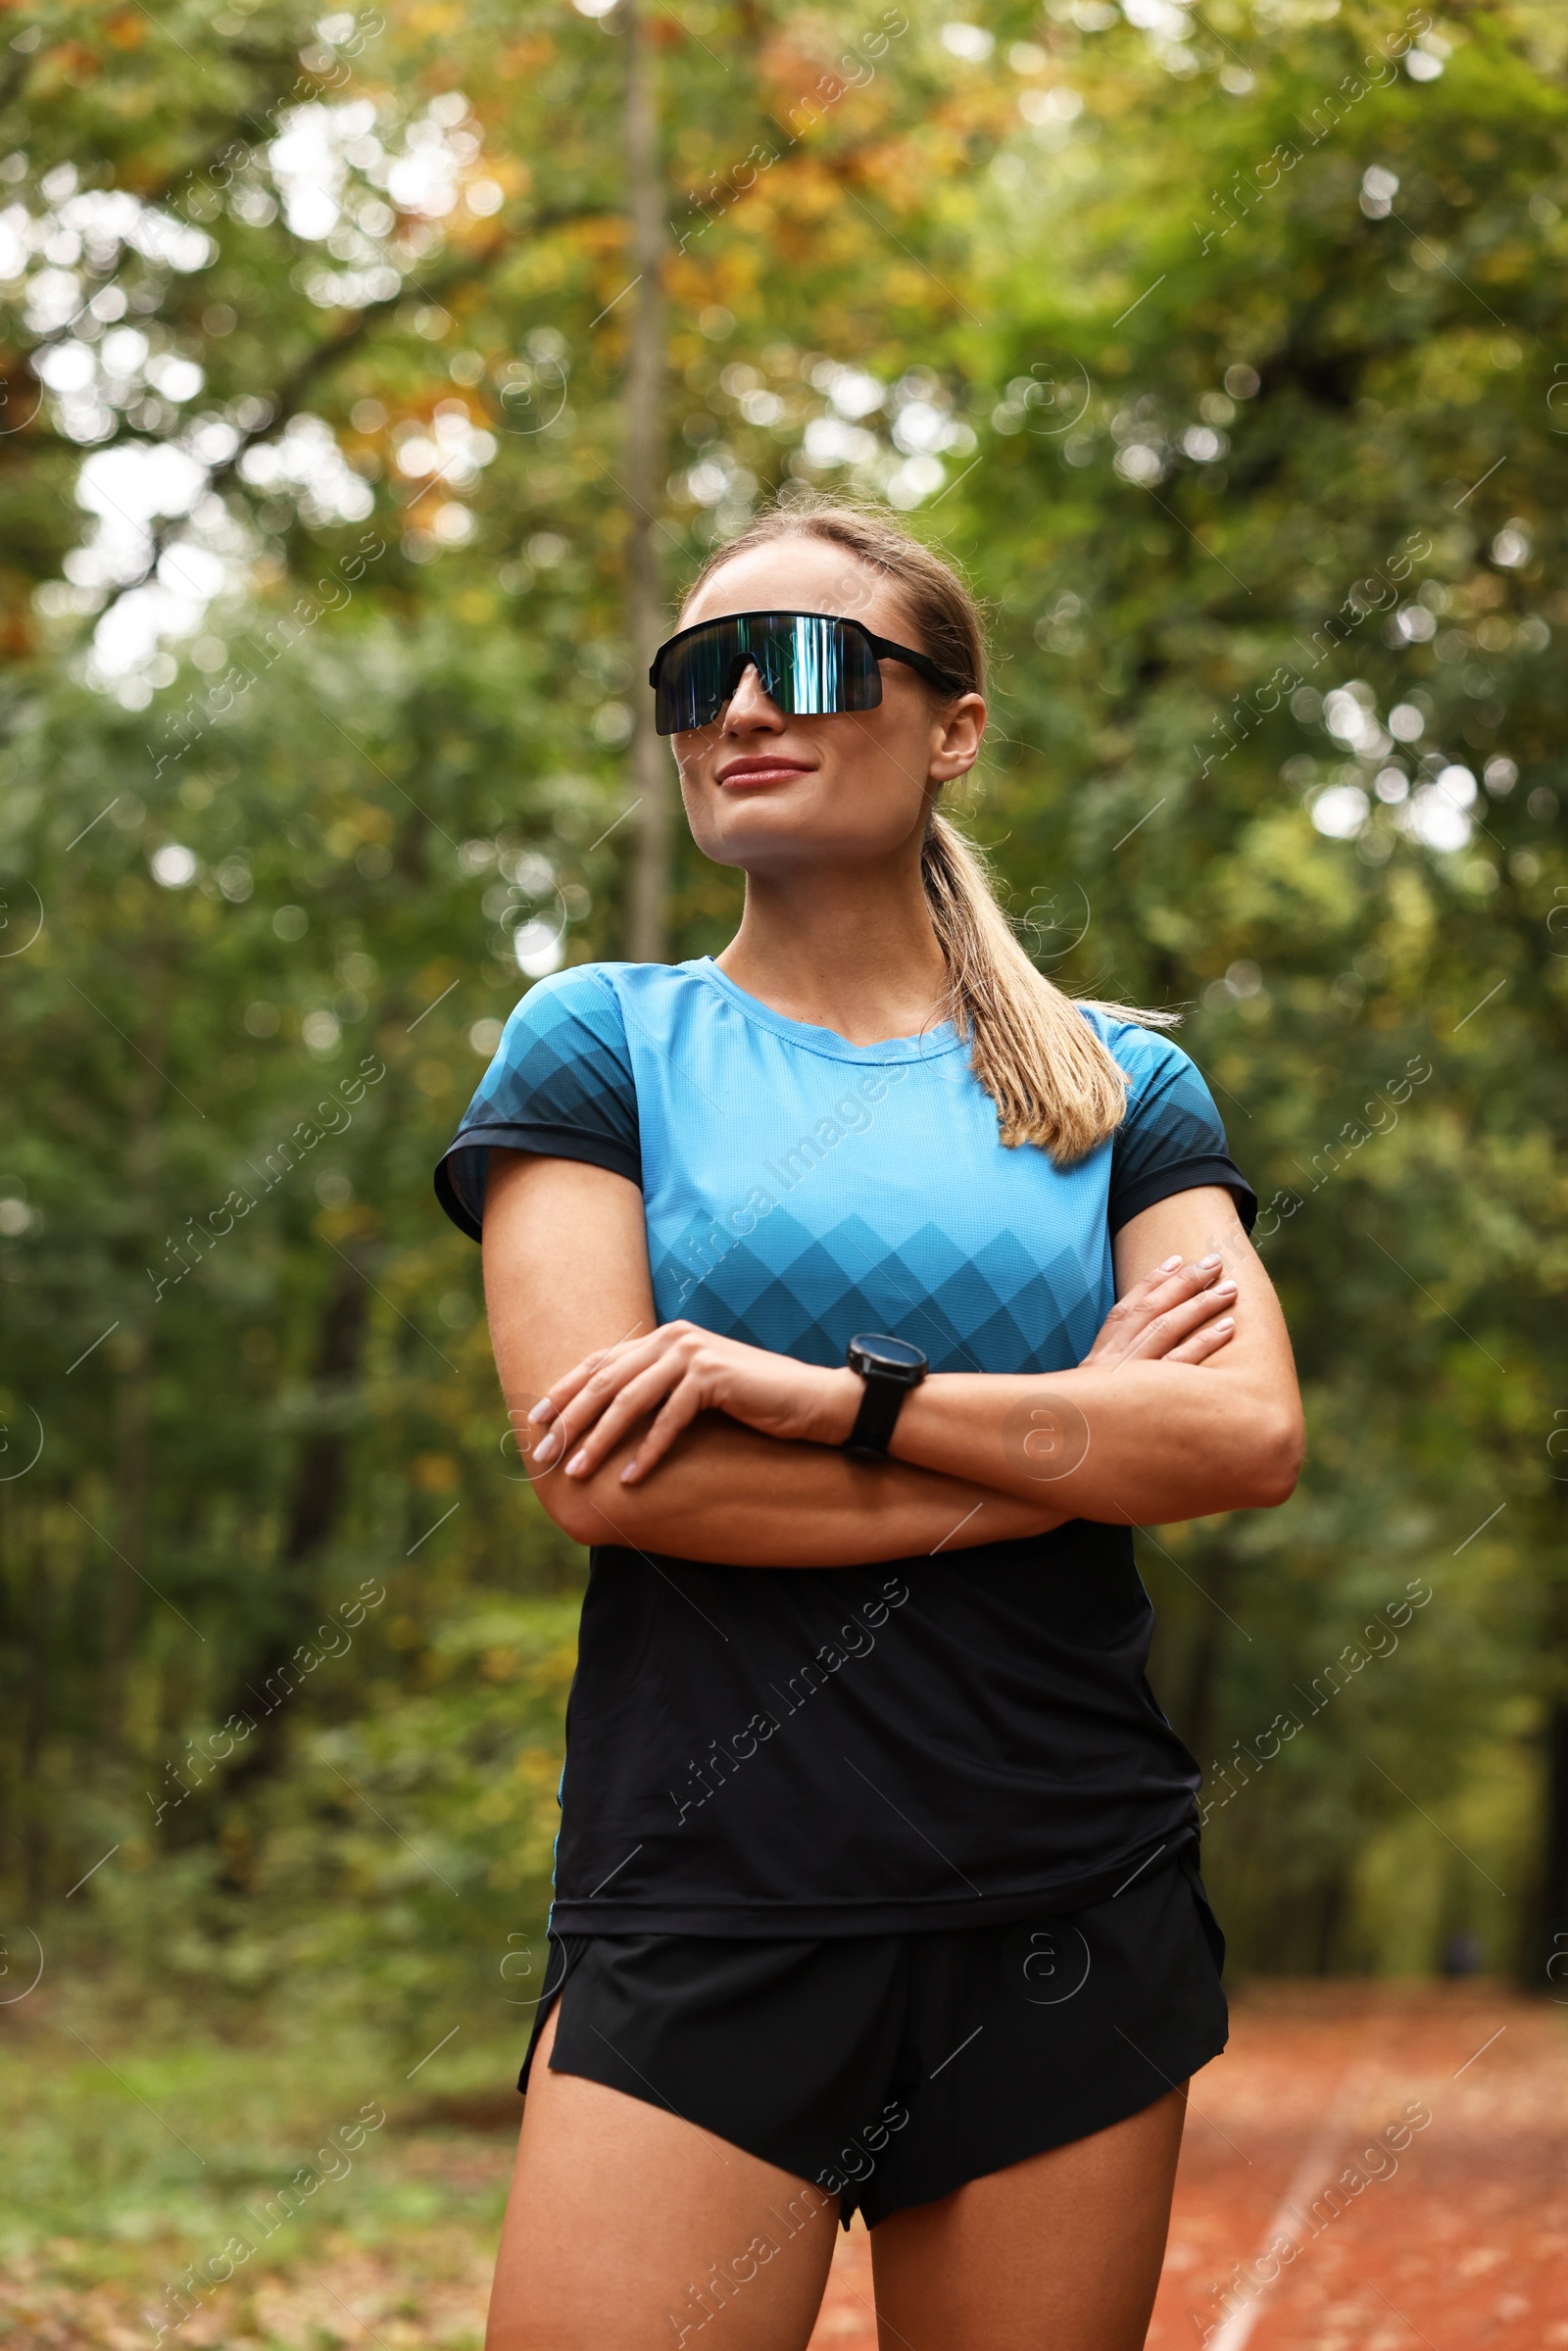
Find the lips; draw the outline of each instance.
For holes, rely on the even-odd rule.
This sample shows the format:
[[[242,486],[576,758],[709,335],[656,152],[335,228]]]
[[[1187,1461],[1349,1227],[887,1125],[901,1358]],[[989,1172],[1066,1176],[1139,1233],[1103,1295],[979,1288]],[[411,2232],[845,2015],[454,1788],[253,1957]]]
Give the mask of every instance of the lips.
[[[810,771],[809,763],[772,756],[756,756],[730,761],[717,771],[715,781],[723,789],[754,789],[787,782],[794,776]]]

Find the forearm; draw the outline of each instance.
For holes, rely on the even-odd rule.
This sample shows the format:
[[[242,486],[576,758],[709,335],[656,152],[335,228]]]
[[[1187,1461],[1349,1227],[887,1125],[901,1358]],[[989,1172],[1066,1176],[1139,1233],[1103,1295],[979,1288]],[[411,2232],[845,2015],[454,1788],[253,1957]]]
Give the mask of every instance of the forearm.
[[[1116,1524],[1154,1523],[1280,1503],[1292,1491],[1301,1455],[1301,1416],[1287,1332],[1270,1285],[1221,1190],[1201,1186],[1139,1212],[1115,1236],[1118,1300],[1078,1369],[1043,1375],[936,1374],[906,1396],[888,1461],[867,1464],[842,1452],[865,1394],[859,1376],[720,1337],[692,1322],[656,1323],[640,1197],[623,1177],[545,1160],[492,1173],[484,1241],[492,1334],[513,1421],[549,1512],[573,1538],[747,1565],[847,1566],[1043,1532],[1079,1516]],[[581,1253],[564,1250],[551,1203],[557,1195],[580,1225]]]
[[[1210,1365],[1130,1361],[1108,1370],[1084,1369],[1040,1376],[934,1375],[906,1398],[890,1448],[898,1460],[980,1483],[1017,1497],[1038,1496],[1065,1516],[1131,1524],[1158,1524],[1240,1508],[1270,1507],[1289,1496],[1299,1456],[1299,1414],[1259,1400],[1245,1381]]]
[[[1054,1496],[996,1494],[967,1477],[906,1465],[858,1463],[826,1443],[757,1432],[716,1411],[699,1413],[646,1483],[623,1485],[620,1476],[647,1419],[636,1420],[588,1477],[568,1477],[560,1457],[545,1465],[534,1458],[547,1432],[528,1417],[543,1391],[584,1353],[655,1328],[642,1199],[631,1182],[596,1167],[495,1150],[491,1154],[484,1221],[484,1266],[492,1340],[511,1423],[545,1509],[569,1537],[584,1543],[624,1543],[649,1552],[745,1567],[822,1567],[861,1565],[1046,1532],[1061,1522]]]
[[[1038,1487],[1023,1494],[1003,1494],[962,1475],[900,1462],[862,1463],[829,1446],[763,1437],[709,1412],[682,1435],[646,1485],[623,1486],[618,1473],[636,1448],[630,1437],[587,1479],[567,1479],[559,1467],[535,1475],[535,1487],[549,1513],[575,1540],[742,1567],[847,1567],[937,1552],[954,1553],[990,1542],[1048,1532],[1073,1513]]]

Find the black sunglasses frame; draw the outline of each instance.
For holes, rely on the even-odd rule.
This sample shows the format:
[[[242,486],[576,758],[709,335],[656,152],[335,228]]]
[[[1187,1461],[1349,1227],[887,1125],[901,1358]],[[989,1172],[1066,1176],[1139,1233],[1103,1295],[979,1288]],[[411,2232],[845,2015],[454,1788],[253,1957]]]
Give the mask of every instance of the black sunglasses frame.
[[[804,619],[829,621],[838,627],[854,630],[870,648],[877,661],[896,660],[911,668],[941,693],[956,695],[967,691],[962,681],[940,667],[924,655],[874,633],[861,621],[850,615],[799,612],[778,608],[718,615],[677,633],[659,647],[648,674],[648,683],[657,693],[661,672],[666,657],[673,649],[702,634],[736,622]],[[722,701],[714,710],[713,717],[702,723],[711,724],[723,705]],[[803,714],[854,714],[840,711]],[[669,732],[697,731],[673,728]]]

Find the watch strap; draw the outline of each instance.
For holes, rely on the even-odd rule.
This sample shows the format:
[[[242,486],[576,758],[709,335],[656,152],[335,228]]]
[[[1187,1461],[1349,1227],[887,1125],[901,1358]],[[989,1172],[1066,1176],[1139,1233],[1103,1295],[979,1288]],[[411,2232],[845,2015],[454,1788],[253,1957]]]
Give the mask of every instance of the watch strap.
[[[857,1418],[844,1449],[866,1457],[885,1459],[905,1397],[908,1392],[908,1383],[870,1370],[861,1374],[863,1391]]]

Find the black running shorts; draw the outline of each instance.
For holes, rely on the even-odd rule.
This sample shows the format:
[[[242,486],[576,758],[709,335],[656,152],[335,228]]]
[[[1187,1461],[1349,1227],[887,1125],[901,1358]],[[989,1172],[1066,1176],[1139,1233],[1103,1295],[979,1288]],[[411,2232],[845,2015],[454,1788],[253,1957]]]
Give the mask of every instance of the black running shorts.
[[[1221,2051],[1228,2033],[1220,1976],[1225,1948],[1191,1852],[1148,1868],[1112,1898],[1071,1915],[1036,1915],[1006,1925],[831,1937],[746,1939],[665,1934],[552,1935],[548,1975],[518,2084],[523,2090],[545,2018],[560,2003],[551,2071],[583,2077],[667,2110],[761,2159],[840,2196],[844,2224],[858,2207],[869,2225],[1043,2151],[1101,2131],[1152,2103]]]

